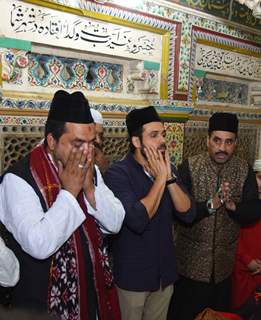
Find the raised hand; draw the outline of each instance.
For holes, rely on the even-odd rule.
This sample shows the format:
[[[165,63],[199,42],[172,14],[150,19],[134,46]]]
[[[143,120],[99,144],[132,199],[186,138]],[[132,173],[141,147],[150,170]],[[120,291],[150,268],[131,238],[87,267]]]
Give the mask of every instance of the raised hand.
[[[167,180],[172,178],[172,172],[170,159],[169,154],[167,148],[165,151],[165,156],[164,154],[165,161],[167,168]]]
[[[229,182],[223,182],[222,185],[222,190],[223,200],[225,204],[226,209],[233,211],[237,210],[236,209],[236,206],[234,201],[231,198],[231,190]]]
[[[94,180],[94,169],[95,171],[94,164],[94,146],[91,144],[88,145],[87,162],[86,160],[87,166],[87,170],[86,175],[83,186],[83,190],[88,201],[92,206],[94,208],[96,208],[96,205],[94,193],[95,189]]]
[[[231,199],[231,190],[229,182],[223,182],[221,186],[222,196],[222,197],[224,201],[224,202],[232,200]]]
[[[147,147],[144,149],[147,159],[147,169],[148,171],[155,179],[160,178],[164,180],[165,181],[167,180],[168,172],[168,168],[166,163],[161,152],[152,147]],[[145,168],[146,170],[146,166],[145,164]]]
[[[77,197],[80,191],[83,187],[87,171],[88,165],[87,161],[88,151],[84,145],[79,148],[73,147],[71,151],[65,164],[62,164],[61,161],[58,161],[58,175],[61,182],[62,187],[76,197]]]
[[[231,210],[235,210],[234,207],[234,203],[231,199],[231,192],[230,187],[228,182],[223,182],[220,187],[218,191],[216,192],[212,198],[213,208],[213,209],[217,209],[224,205],[225,205],[227,209]]]
[[[261,261],[258,259],[254,259],[252,260],[251,260],[249,264],[248,263],[247,267],[249,271],[252,275],[260,274],[261,272]]]

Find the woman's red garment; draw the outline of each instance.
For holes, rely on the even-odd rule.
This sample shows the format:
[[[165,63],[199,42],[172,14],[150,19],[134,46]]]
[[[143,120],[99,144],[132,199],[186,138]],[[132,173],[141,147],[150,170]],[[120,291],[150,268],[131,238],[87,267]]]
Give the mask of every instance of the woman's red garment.
[[[261,275],[253,275],[248,271],[247,266],[253,259],[261,259],[261,220],[256,223],[256,224],[249,226],[241,228],[239,241],[237,251],[234,269],[232,280],[232,307],[238,309],[255,291],[257,285],[261,284]]]
[[[229,320],[242,320],[242,318],[238,315],[230,313],[222,312],[217,312],[219,315],[224,317]]]
[[[243,320],[240,316],[235,314],[223,312],[214,311],[213,309],[209,308],[205,308],[201,313],[197,315],[197,317],[193,320]]]

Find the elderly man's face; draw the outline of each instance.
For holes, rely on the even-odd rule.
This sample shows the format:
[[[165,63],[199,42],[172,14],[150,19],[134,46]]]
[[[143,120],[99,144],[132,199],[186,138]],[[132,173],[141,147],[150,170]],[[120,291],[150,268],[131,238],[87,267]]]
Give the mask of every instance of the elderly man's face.
[[[47,138],[48,147],[51,151],[54,158],[55,162],[60,161],[65,165],[73,147],[77,149],[94,143],[95,139],[95,123],[86,124],[82,124],[66,122],[65,127],[65,131],[57,142],[50,133]]]
[[[212,160],[219,164],[223,164],[227,162],[232,156],[235,150],[236,145],[237,141],[235,133],[226,131],[212,131],[209,136],[207,142],[208,151],[210,156]]]

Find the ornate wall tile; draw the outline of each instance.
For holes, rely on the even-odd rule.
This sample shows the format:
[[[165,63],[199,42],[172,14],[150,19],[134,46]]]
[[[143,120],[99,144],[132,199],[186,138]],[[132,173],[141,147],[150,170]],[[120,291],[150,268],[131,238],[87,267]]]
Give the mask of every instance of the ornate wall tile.
[[[248,26],[254,28],[261,29],[261,25],[259,20],[252,15],[252,11],[245,6],[242,5],[235,1],[231,0],[214,1],[212,0],[179,0],[178,2],[193,8],[210,14],[219,17]]]
[[[261,113],[255,113],[250,111],[248,112],[236,112],[237,117],[242,120],[249,120],[260,121],[261,119]],[[192,114],[195,116],[204,117],[210,117],[215,111],[207,109],[205,109],[193,108]],[[221,104],[220,107],[221,111],[224,111],[224,108],[221,108]],[[232,112],[234,111],[230,109],[227,111]]]
[[[232,77],[240,77],[249,80],[255,79],[260,80],[261,78],[261,70],[260,66],[261,62],[260,58],[261,54],[261,48],[260,44],[239,39],[212,31],[193,26],[192,35],[192,43],[190,67],[189,90],[189,99],[192,99],[193,91],[197,79],[194,70],[198,69],[204,72],[217,73]]]
[[[41,110],[48,110],[50,105],[50,101],[36,100],[28,100],[24,99],[14,98],[3,97],[2,102],[2,107],[8,109],[22,109]]]
[[[227,24],[225,24],[214,19],[210,19],[203,17],[198,16],[195,11],[195,14],[190,13],[186,13],[185,10],[180,11],[176,8],[166,7],[160,4],[155,1],[143,1],[138,9],[143,10],[143,11],[160,15],[164,17],[178,21],[182,23],[181,45],[180,52],[180,72],[179,77],[178,90],[184,91],[188,91],[189,68],[188,64],[188,58],[190,54],[191,31],[193,26],[197,26],[221,33],[241,39],[258,42],[261,43],[261,34],[258,34],[247,32]],[[202,0],[202,3],[207,3],[207,2]],[[199,3],[200,1],[195,2]]]
[[[27,67],[29,61],[25,51],[13,49],[8,49],[0,48],[0,58],[2,65],[1,72],[2,72],[1,76],[3,81],[5,81],[11,84],[17,85],[21,85],[23,83],[22,76],[22,69],[26,67]]]
[[[218,21],[214,19],[210,19],[198,16],[195,11],[195,14],[177,10],[177,8],[160,4],[156,1],[142,1],[137,7],[137,9],[147,13],[153,14],[177,21],[182,22],[182,32],[180,53],[179,66],[179,74],[178,91],[187,91],[188,89],[189,70],[188,61],[190,54],[191,31],[193,25],[222,33],[242,39],[253,41],[261,43],[261,35],[243,31],[232,26]],[[109,12],[114,15],[120,15],[120,10],[112,8],[109,5],[105,7],[94,3],[82,1],[77,2],[77,3],[70,1],[71,5],[79,7],[83,9],[91,9],[97,11]],[[201,6],[210,5],[208,1],[202,1],[204,0],[194,2],[201,5]],[[215,6],[220,8],[224,5],[218,4]],[[128,18],[132,19],[132,14],[130,13]],[[222,16],[224,13],[220,11]],[[218,12],[220,10],[214,9]]]
[[[167,135],[166,136],[167,143],[171,161],[173,164],[177,166],[182,160],[183,149],[184,135],[184,124],[170,123],[165,123],[165,127]]]
[[[178,57],[180,33],[180,24],[176,21],[164,19],[145,13],[130,11],[122,8],[98,5],[97,3],[89,1],[73,4],[82,6],[77,20],[75,10],[56,5],[55,9],[47,2],[42,1],[38,2],[7,2],[0,0],[3,6],[5,21],[3,32],[5,36],[34,42],[37,35],[37,43],[43,44],[47,42],[51,46],[58,46],[64,48],[72,48],[78,50],[88,51],[105,55],[109,54],[128,59],[139,59],[161,63],[161,97],[172,99],[177,90],[179,70],[179,62]],[[35,65],[34,76],[29,79],[34,86],[39,84],[59,87],[70,88],[71,72],[71,67],[63,68],[59,61],[54,60],[45,71],[41,64]],[[115,77],[116,69],[109,72],[104,66],[98,70],[100,77],[99,87],[94,85],[93,90],[104,87],[106,91],[109,87],[112,92],[119,92],[119,85]],[[52,71],[52,77],[49,82],[45,82],[47,74]],[[19,17],[21,9],[23,17],[28,23],[23,24],[23,20]],[[78,66],[79,72],[83,73],[83,66]],[[73,88],[80,86],[82,82],[78,82],[76,87],[73,83]],[[107,73],[108,80],[101,79]],[[30,16],[31,11],[37,12],[34,16]],[[37,82],[33,81],[35,76]]]
[[[46,119],[45,117],[36,117],[18,116],[2,116],[1,114],[0,119],[0,125],[17,126],[17,125],[22,126],[29,126],[27,127],[36,126],[44,126]]]
[[[236,1],[234,1],[232,2],[231,13],[231,20],[236,22],[253,28],[260,29],[261,29],[261,24],[260,19],[254,17],[251,10],[245,6],[240,4]]]
[[[211,14],[218,16],[222,18],[226,18],[228,19],[230,12],[230,1],[226,0],[223,0],[216,2],[212,0],[202,0],[198,1],[188,0],[180,0],[180,3],[185,4],[193,8],[198,9]]]
[[[179,74],[175,73],[174,76],[178,77],[177,90],[183,92],[188,91],[189,69],[189,65],[190,47],[192,26],[197,26],[201,27],[228,35],[247,40],[261,42],[261,35],[243,31],[219,21],[200,16],[191,12],[186,14],[186,9],[182,10],[178,10],[173,4],[173,7],[164,5],[155,1],[142,1],[137,7],[137,9],[146,14],[141,14],[136,12],[130,11],[129,12],[116,6],[111,6],[108,4],[104,6],[90,1],[56,0],[56,2],[70,5],[70,6],[95,12],[108,14],[112,16],[126,19],[133,22],[141,22],[151,26],[156,26],[162,28],[166,28],[168,24],[162,20],[155,18],[159,16],[177,21],[182,22],[182,32],[179,65]],[[173,87],[173,65],[170,64],[168,74],[169,89]],[[202,1],[197,1],[198,5],[204,7],[207,2],[209,7],[213,6],[213,3]],[[224,5],[220,3],[215,6],[217,8]],[[149,14],[153,14],[155,17],[147,16]],[[173,36],[171,41],[173,44]]]
[[[25,99],[24,99],[5,97],[6,96],[2,97],[2,107],[8,109],[27,109],[32,110],[33,115],[33,111],[42,110],[49,110],[50,104],[50,100]],[[125,113],[128,112],[133,109],[139,107],[139,106],[126,105],[116,104],[94,103],[90,102],[91,107],[93,107],[101,112],[121,112]]]
[[[232,82],[221,80],[210,79],[204,78],[202,85],[198,91],[198,102],[202,101],[228,103],[246,105],[248,102],[248,85],[242,83]]]
[[[31,86],[48,87],[55,87],[67,89],[86,89],[92,91],[122,92],[123,78],[123,66],[118,64],[113,64],[101,62],[96,62],[84,60],[68,58],[39,54],[30,54],[29,57],[30,60],[28,72],[29,82]]]

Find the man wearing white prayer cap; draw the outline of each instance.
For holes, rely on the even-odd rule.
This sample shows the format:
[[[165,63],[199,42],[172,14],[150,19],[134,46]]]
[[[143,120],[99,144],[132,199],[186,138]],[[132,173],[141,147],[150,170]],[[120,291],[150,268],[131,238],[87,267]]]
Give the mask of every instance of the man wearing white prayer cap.
[[[99,111],[92,108],[91,109],[90,108],[93,119],[96,124],[100,124],[103,125],[103,119],[102,115]]]
[[[95,147],[95,162],[96,164],[99,168],[102,174],[104,174],[108,168],[109,164],[103,152],[103,119],[102,114],[98,111],[92,108],[91,109],[91,114],[93,118],[95,125],[96,132]]]
[[[253,167],[253,169],[256,175],[256,178],[258,187],[259,199],[261,199],[261,159],[257,159],[259,160],[255,160]]]
[[[260,171],[261,173],[261,160],[255,160],[253,167],[253,169],[255,172],[259,172]]]

